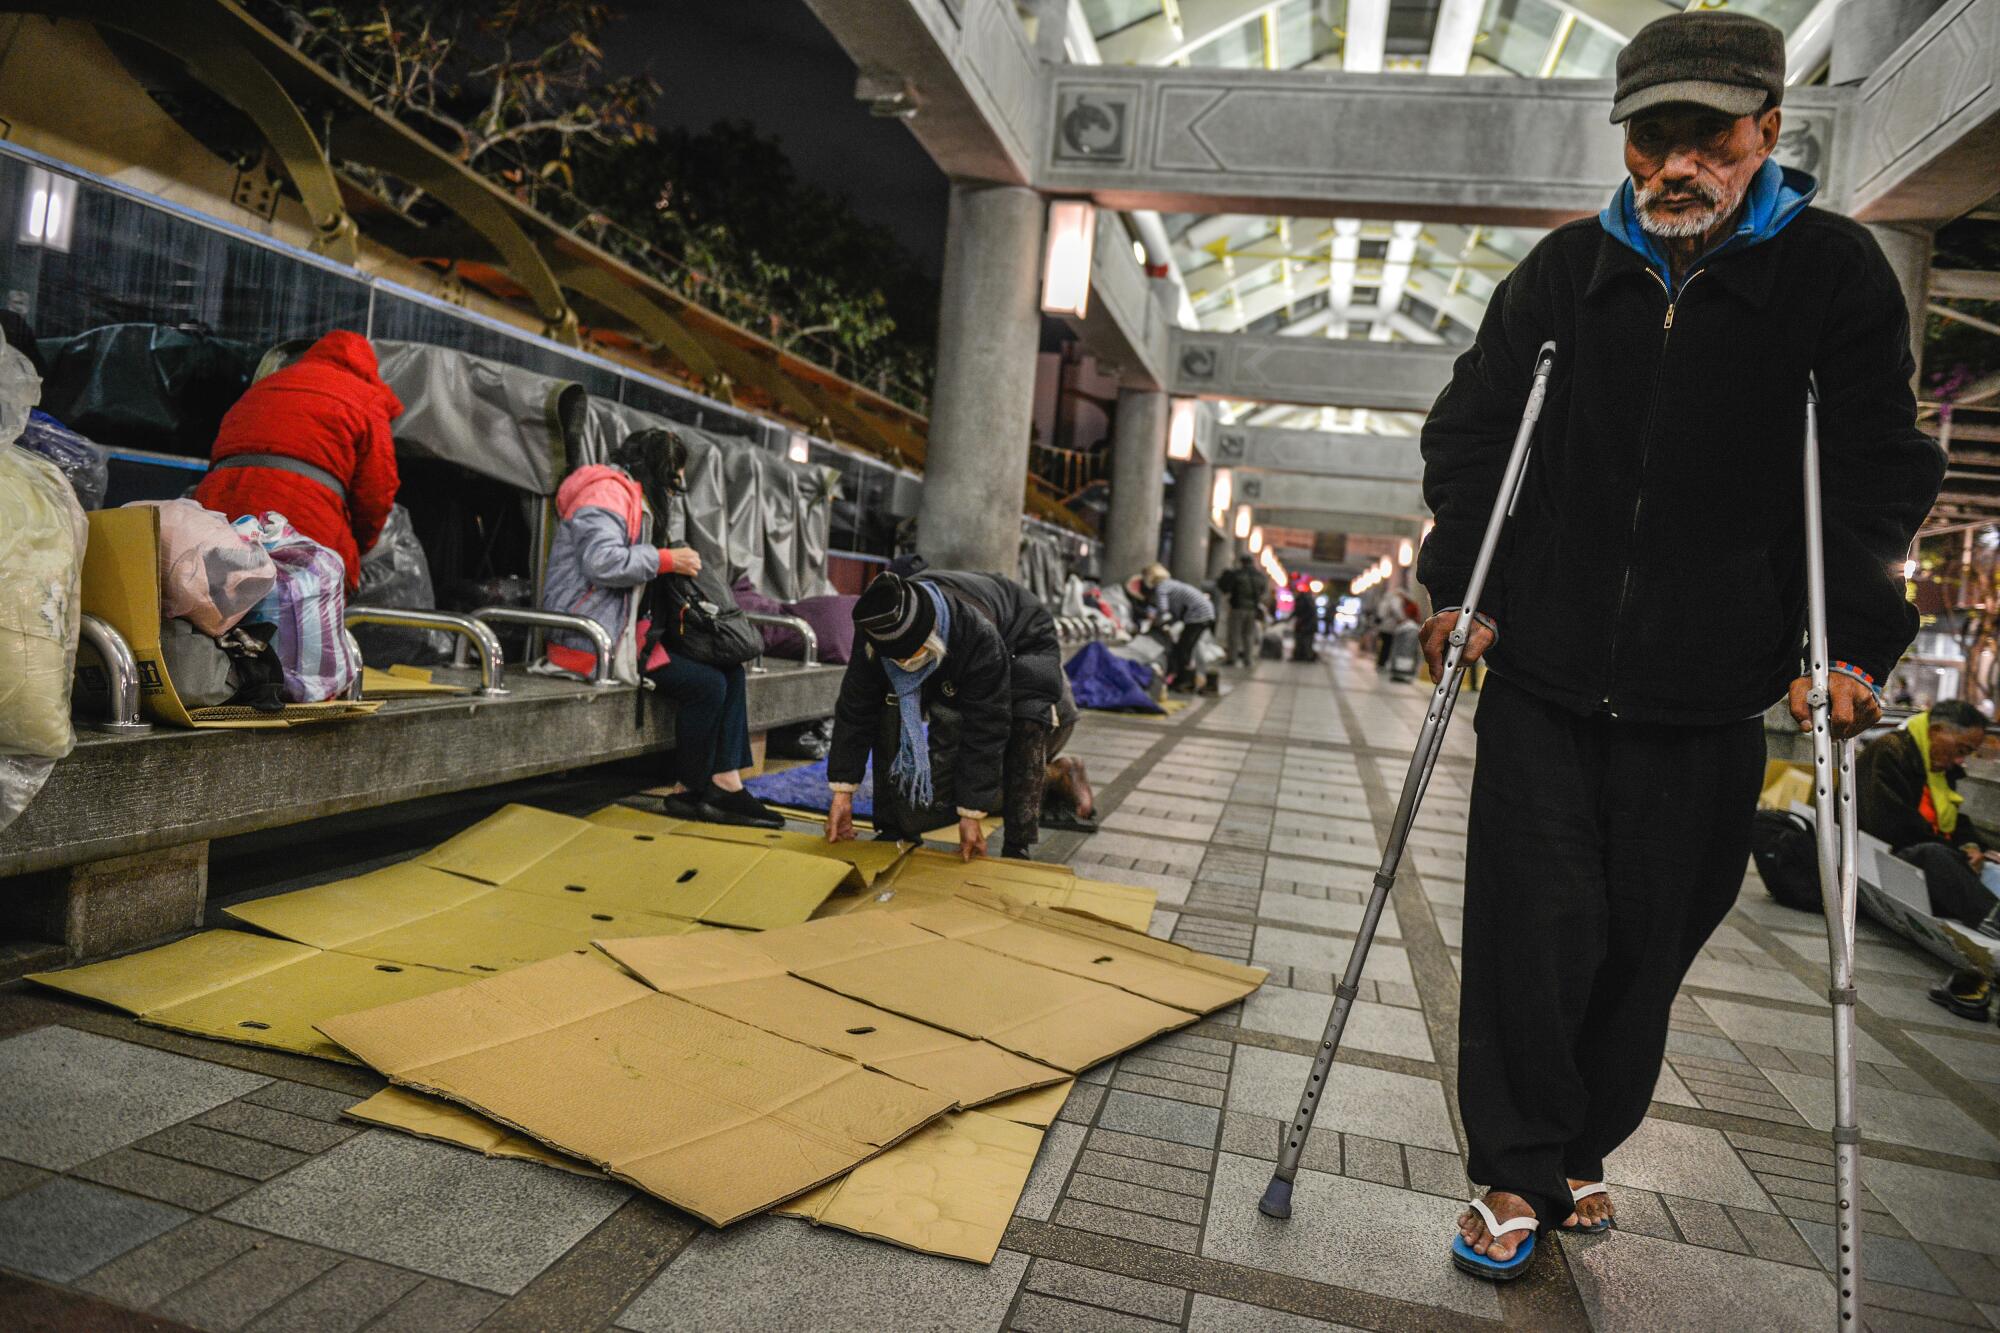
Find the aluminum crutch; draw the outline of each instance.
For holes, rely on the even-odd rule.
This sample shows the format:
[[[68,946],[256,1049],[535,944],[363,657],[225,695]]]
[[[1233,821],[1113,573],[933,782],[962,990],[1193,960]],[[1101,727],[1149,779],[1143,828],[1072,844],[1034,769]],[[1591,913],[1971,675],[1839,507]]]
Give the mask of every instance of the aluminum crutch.
[[[1856,1110],[1856,994],[1853,977],[1857,904],[1858,809],[1854,797],[1854,741],[1834,742],[1830,729],[1831,703],[1825,605],[1825,577],[1817,422],[1817,384],[1809,377],[1806,401],[1803,478],[1807,564],[1809,691],[1815,775],[1814,792],[1816,841],[1829,951],[1829,992],[1833,1018],[1835,1107],[1832,1134],[1836,1159],[1835,1208],[1839,1330],[1862,1327],[1861,1293],[1860,1142]]]
[[[1387,843],[1357,937],[1334,998],[1326,1028],[1297,1111],[1285,1134],[1275,1172],[1257,1207],[1267,1216],[1289,1218],[1293,1185],[1304,1144],[1339,1045],[1384,905],[1394,884],[1407,839],[1441,749],[1463,675],[1462,654],[1473,625],[1476,608],[1505,523],[1515,507],[1531,451],[1531,439],[1544,400],[1557,349],[1551,340],[1539,348],[1524,410],[1448,647],[1442,674],[1434,690],[1404,782]]]

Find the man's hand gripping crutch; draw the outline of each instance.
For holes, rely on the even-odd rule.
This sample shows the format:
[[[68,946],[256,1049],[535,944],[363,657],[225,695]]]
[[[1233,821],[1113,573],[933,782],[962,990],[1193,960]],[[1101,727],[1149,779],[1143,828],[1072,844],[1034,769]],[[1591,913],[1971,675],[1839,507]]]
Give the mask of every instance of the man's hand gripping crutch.
[[[1537,355],[1523,414],[1456,621],[1451,626],[1442,662],[1431,660],[1436,684],[1404,782],[1387,843],[1355,943],[1335,993],[1331,1013],[1297,1111],[1287,1128],[1275,1173],[1259,1203],[1260,1212],[1276,1218],[1290,1217],[1293,1184],[1304,1144],[1332,1066],[1382,912],[1395,881],[1405,844],[1441,748],[1468,658],[1475,659],[1494,638],[1491,628],[1477,619],[1478,602],[1507,517],[1512,513],[1527,468],[1533,432],[1545,397],[1556,351],[1554,342],[1544,342]]]
[[[1807,547],[1808,649],[1809,674],[1803,691],[1810,721],[1814,755],[1815,831],[1829,950],[1829,989],[1834,1031],[1835,1236],[1837,1248],[1838,1328],[1859,1329],[1862,1325],[1860,1262],[1860,1142],[1856,1110],[1856,995],[1853,976],[1857,901],[1858,809],[1855,797],[1854,739],[1879,712],[1870,695],[1864,706],[1837,707],[1832,674],[1826,620],[1825,569],[1817,422],[1817,383],[1809,380],[1806,401],[1804,464],[1804,516]]]

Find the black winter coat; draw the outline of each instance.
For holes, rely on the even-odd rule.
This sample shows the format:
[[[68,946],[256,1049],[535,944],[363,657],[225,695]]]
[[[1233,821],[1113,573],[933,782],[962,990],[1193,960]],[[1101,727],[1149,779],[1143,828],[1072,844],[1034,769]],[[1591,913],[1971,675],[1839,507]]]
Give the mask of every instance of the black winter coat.
[[[926,716],[940,704],[958,715],[957,740],[951,789],[957,807],[990,811],[1001,809],[1005,751],[1012,723],[1010,653],[993,621],[927,570],[919,579],[937,581],[953,607],[943,660],[924,682],[919,693]],[[827,771],[829,782],[860,782],[885,712],[895,710],[894,692],[872,643],[862,635],[844,674],[837,702]],[[888,781],[887,774],[876,774],[877,782]]]
[[[1024,585],[995,573],[926,570],[919,577],[933,582],[958,604],[967,605],[995,626],[1010,657],[1009,680],[1012,716],[1017,719],[1049,721],[1052,709],[1063,713],[1065,696],[1060,645],[1053,615]],[[1067,706],[1073,716],[1074,704]]]
[[[1950,836],[1938,832],[1921,813],[1921,802],[1929,781],[1926,766],[1915,740],[1904,730],[1897,728],[1862,747],[1856,761],[1858,794],[1857,822],[1861,830],[1897,849],[1928,843],[1991,845],[1975,822],[1961,813]],[[1965,771],[1956,765],[1944,771],[1949,785],[1956,791]]]
[[[1915,427],[1905,301],[1874,239],[1854,221],[1809,207],[1772,239],[1698,264],[1674,301],[1646,262],[1590,218],[1563,226],[1543,239],[1494,293],[1474,346],[1461,356],[1422,433],[1426,499],[1436,517],[1418,571],[1438,606],[1460,604],[1520,419],[1538,347],[1554,339],[1557,359],[1523,492],[1479,607],[1495,616],[1501,637],[1489,655],[1493,670],[1537,695],[1573,709],[1669,723],[1704,724],[1749,718],[1779,700],[1800,671],[1805,617],[1801,458],[1807,373],[1817,374],[1831,653],[1883,679],[1913,638],[1918,620],[1890,566],[1900,563],[1942,480],[1943,456]]]

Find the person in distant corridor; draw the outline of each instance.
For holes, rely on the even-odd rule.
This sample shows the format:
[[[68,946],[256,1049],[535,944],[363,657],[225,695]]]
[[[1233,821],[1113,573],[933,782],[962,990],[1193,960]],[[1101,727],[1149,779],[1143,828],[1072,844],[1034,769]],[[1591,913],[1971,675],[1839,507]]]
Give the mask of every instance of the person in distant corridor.
[[[1941,702],[1863,747],[1857,762],[1859,827],[1890,845],[1895,856],[1923,870],[1932,914],[1969,925],[1986,935],[2000,937],[2000,896],[1991,885],[2000,878],[2000,841],[1960,811],[1963,798],[1956,788],[1964,773],[1962,761],[1977,752],[1985,738],[1986,718],[1972,704],[1957,700]],[[1984,1020],[1990,1004],[1990,980],[1980,971],[1962,968],[1929,992],[1932,999],[1962,1017]]]
[[[1237,565],[1223,571],[1217,580],[1217,588],[1227,605],[1227,660],[1246,667],[1254,666],[1260,652],[1262,616],[1271,597],[1271,581],[1257,568],[1254,557],[1246,553],[1240,556]]]
[[[1785,51],[1778,29],[1734,11],[1691,11],[1646,25],[1619,54],[1612,120],[1624,126],[1626,180],[1600,215],[1552,231],[1501,284],[1424,428],[1425,496],[1436,517],[1418,569],[1438,609],[1421,633],[1433,678],[1438,678],[1544,341],[1556,344],[1555,368],[1524,484],[1478,608],[1464,657],[1491,664],[1480,702],[1467,842],[1458,1098],[1469,1145],[1468,1174],[1488,1192],[1460,1217],[1451,1259],[1473,1275],[1503,1281],[1523,1271],[1538,1227],[1603,1230],[1616,1212],[1602,1185],[1605,1159],[1643,1120],[1661,1067],[1672,1001],[1685,972],[1739,893],[1764,762],[1762,713],[1780,698],[1808,726],[1802,646],[1806,615],[1801,463],[1808,375],[1818,380],[1833,734],[1854,737],[1880,716],[1875,690],[1915,635],[1917,617],[1892,573],[1940,487],[1943,456],[1916,428],[1906,300],[1876,243],[1858,223],[1811,206],[1814,180],[1771,159],[1780,133]]]
[[[1195,692],[1199,675],[1195,655],[1202,638],[1214,629],[1216,616],[1212,599],[1197,587],[1172,578],[1165,566],[1155,562],[1127,583],[1141,634],[1156,624],[1177,621],[1181,629],[1169,647],[1164,679],[1168,690],[1184,693]],[[1201,692],[1212,696],[1219,693],[1219,675],[1211,675]]]
[[[962,859],[987,855],[983,820],[994,811],[1003,814],[1003,855],[1026,860],[1038,839],[1045,793],[1053,792],[1082,820],[1093,815],[1093,799],[1081,761],[1060,757],[1077,719],[1051,614],[1025,586],[997,574],[920,569],[921,561],[876,576],[852,611],[861,642],[842,679],[827,770],[832,797],[827,828],[829,842],[853,838],[853,795],[873,754],[874,821],[879,836],[913,840],[956,821]]]
[[[344,562],[348,595],[359,589],[361,557],[377,542],[400,485],[390,425],[404,405],[380,378],[373,346],[360,334],[338,329],[317,340],[297,361],[253,383],[223,417],[211,454],[211,467],[194,492],[197,502],[232,519],[274,511],[284,515],[297,531],[337,553]]]
[[[1310,591],[1302,590],[1295,595],[1292,621],[1293,641],[1292,661],[1296,663],[1317,662],[1317,639],[1320,627],[1319,609],[1316,597]]]

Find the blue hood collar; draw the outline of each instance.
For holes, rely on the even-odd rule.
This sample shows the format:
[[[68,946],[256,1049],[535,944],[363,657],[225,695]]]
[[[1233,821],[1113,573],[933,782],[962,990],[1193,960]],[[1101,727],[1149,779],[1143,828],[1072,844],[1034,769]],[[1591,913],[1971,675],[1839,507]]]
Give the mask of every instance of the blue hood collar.
[[[1753,246],[1773,238],[1795,217],[1808,206],[1817,193],[1818,181],[1807,173],[1779,165],[1774,158],[1768,158],[1751,181],[1737,229],[1719,245],[1704,254],[1704,260]],[[1635,188],[1628,177],[1598,216],[1602,229],[1642,257],[1665,285],[1672,289],[1670,266],[1656,239],[1642,229],[1634,206]]]

